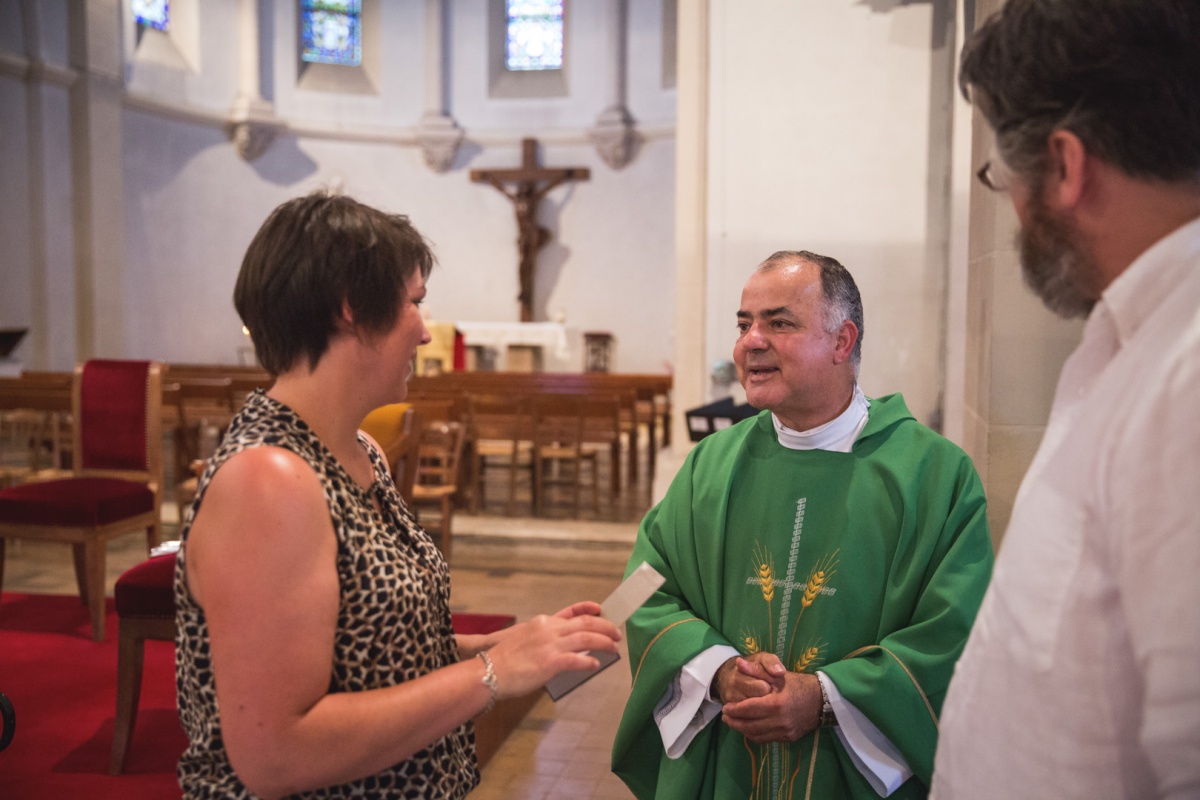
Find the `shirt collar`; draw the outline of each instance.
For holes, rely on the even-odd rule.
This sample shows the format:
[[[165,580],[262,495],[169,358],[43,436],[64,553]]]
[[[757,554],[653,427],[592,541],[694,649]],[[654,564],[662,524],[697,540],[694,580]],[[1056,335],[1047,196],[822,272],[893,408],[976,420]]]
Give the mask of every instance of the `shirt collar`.
[[[856,382],[849,406],[836,418],[820,426],[804,431],[795,431],[783,425],[775,414],[771,414],[779,443],[788,449],[801,450],[822,450],[849,453],[867,421],[869,403]]]
[[[1147,321],[1192,270],[1200,256],[1200,217],[1180,227],[1158,241],[1136,258],[1105,290],[1100,302],[1108,307],[1122,345],[1129,341],[1143,323]]]

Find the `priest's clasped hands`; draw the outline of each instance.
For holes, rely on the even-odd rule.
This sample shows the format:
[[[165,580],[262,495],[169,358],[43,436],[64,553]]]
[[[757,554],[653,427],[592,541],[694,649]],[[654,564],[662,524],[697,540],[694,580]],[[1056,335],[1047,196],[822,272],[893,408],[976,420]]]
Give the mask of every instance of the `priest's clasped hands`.
[[[722,722],[756,744],[793,741],[806,735],[818,727],[822,703],[819,680],[815,674],[788,671],[775,654],[760,652],[747,657],[732,658],[718,669],[713,682],[714,693],[723,703]]]

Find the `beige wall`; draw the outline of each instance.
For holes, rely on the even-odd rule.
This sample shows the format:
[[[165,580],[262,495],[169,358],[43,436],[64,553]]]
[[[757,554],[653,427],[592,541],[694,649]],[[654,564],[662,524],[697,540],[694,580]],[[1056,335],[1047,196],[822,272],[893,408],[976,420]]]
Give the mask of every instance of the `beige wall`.
[[[1021,480],[1041,440],[1061,365],[1078,340],[1081,326],[1055,319],[1023,285],[1014,240],[1018,225],[1008,196],[989,193],[972,176],[989,151],[990,134],[984,121],[945,91],[936,34],[944,23],[936,8],[879,4],[876,12],[849,0],[808,7],[766,3],[752,11],[729,0],[680,4],[680,60],[676,205],[676,457],[689,448],[681,412],[708,400],[707,374],[733,329],[728,309],[754,260],[778,246],[810,246],[842,258],[861,283],[866,304],[868,336],[863,371],[868,393],[903,389],[919,420],[927,421],[938,386],[954,394],[945,398],[947,434],[970,453],[986,485],[993,538],[1000,542]],[[810,58],[795,60],[788,49],[764,46],[760,31],[772,27],[836,37],[838,52],[856,69],[841,71],[809,49]],[[785,110],[768,88],[729,77],[745,66],[751,50],[758,61],[773,53],[771,84],[814,102]],[[826,125],[831,114],[859,120],[833,128],[838,138],[825,141],[801,118],[806,107]],[[895,104],[873,103],[872,92],[897,80],[913,95]],[[869,204],[854,205],[863,195],[879,201],[881,183],[894,214],[877,226]],[[730,30],[729,8],[736,4],[738,20],[751,16],[743,40]],[[941,157],[953,160],[946,186],[929,179]],[[974,14],[977,23],[999,6],[999,0],[978,0]],[[922,336],[903,342],[896,333],[915,317]],[[786,192],[769,193],[786,184],[804,188],[788,209]],[[949,254],[943,254],[933,236],[939,231],[950,239]],[[944,326],[942,342],[930,318]],[[920,161],[919,176],[905,171]],[[933,35],[923,46],[919,30]],[[961,20],[965,4],[953,4]],[[939,146],[954,154],[937,156]],[[946,300],[936,294],[948,285]]]
[[[280,202],[320,187],[337,188],[387,210],[407,214],[434,245],[438,260],[426,306],[435,320],[508,322],[518,319],[516,231],[511,203],[493,188],[470,181],[469,169],[518,165],[524,136],[538,138],[542,165],[588,167],[591,179],[555,188],[542,202],[539,220],[555,234],[540,254],[533,309],[537,320],[564,320],[570,355],[545,354],[549,369],[576,371],[583,367],[583,332],[597,330],[614,333],[613,370],[658,373],[672,368],[675,90],[663,67],[670,23],[663,0],[579,3],[567,17],[571,51],[563,96],[490,96],[488,0],[369,1],[364,7],[370,33],[384,43],[360,70],[337,68],[342,79],[315,86],[295,62],[298,3],[249,0],[180,0],[171,4],[171,32],[136,31],[126,0],[0,0],[0,113],[0,326],[31,329],[13,358],[19,368],[67,370],[87,356],[237,363],[247,343],[231,303],[231,290],[246,246],[266,215]],[[445,163],[431,165],[426,112],[440,110],[454,119],[440,119],[464,137]],[[622,165],[602,144],[613,131],[609,111],[622,103],[630,118],[631,159]]]
[[[854,275],[863,295],[866,317],[861,380],[865,393],[875,396],[902,391],[916,419],[933,425],[942,417],[943,351],[946,297],[948,180],[930,178],[947,174],[952,125],[948,88],[953,34],[945,36],[947,18],[928,4],[865,3],[849,0],[807,3],[710,1],[680,4],[676,189],[676,405],[681,411],[716,397],[708,382],[715,362],[730,358],[736,337],[735,316],[743,283],[760,260],[779,249],[807,249],[839,258]]]

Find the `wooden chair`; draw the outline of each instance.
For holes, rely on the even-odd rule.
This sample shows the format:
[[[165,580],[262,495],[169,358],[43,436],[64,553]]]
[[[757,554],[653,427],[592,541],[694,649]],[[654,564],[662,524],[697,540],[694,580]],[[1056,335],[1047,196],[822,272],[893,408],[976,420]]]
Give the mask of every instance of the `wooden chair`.
[[[466,394],[458,390],[434,392],[421,392],[409,395],[407,399],[416,410],[421,422],[420,431],[437,421],[462,423],[465,427],[467,423],[468,411]],[[466,459],[460,459],[459,474],[456,483],[461,487],[470,486],[471,475]],[[463,506],[465,497],[461,493],[456,499],[456,506]],[[466,449],[468,440],[464,440],[464,453]]]
[[[370,412],[359,427],[373,438],[383,451],[398,490],[407,505],[413,508],[413,489],[417,474],[418,452],[420,441],[420,416],[415,407],[408,403],[397,403],[383,406]]]
[[[532,488],[532,422],[528,397],[517,394],[480,394],[472,393],[467,396],[467,441],[465,448],[469,462],[469,484],[471,488],[471,512],[477,514],[486,496],[487,475],[490,470],[499,469],[508,472],[508,485],[506,513],[512,515],[514,511],[519,471],[529,471]]]
[[[215,434],[218,438],[227,427],[236,410],[232,381],[227,377],[215,378],[183,378],[171,381],[170,389],[164,388],[164,402],[173,402],[176,412],[176,426],[174,430],[174,459],[175,493],[181,521],[186,507],[194,498],[197,486],[197,476],[193,474],[192,464],[212,456],[211,447],[217,443],[208,441],[209,437]]]
[[[433,534],[438,545],[446,559],[450,558],[453,510],[455,498],[458,491],[459,463],[463,449],[464,435],[464,425],[459,422],[437,421],[425,424],[421,430],[416,479],[413,489],[413,502],[418,511],[423,507],[436,506],[438,510],[437,522],[433,526],[424,514],[420,518],[422,526]]]
[[[615,498],[620,494],[622,435],[628,436],[628,446],[634,453],[636,461],[637,437],[635,432],[630,432],[626,415],[635,398],[630,391],[626,396],[615,394],[590,394],[582,396],[582,411],[584,418],[583,450],[595,461],[595,456],[600,452],[607,450],[610,469],[610,494]],[[630,482],[636,479],[636,473],[630,471]],[[636,417],[632,422],[636,426]]]
[[[597,461],[595,449],[586,448],[586,396],[573,394],[544,394],[533,397],[535,515],[544,515],[547,499],[547,486],[564,485],[571,488],[574,516],[579,517],[583,469],[583,464],[589,464],[592,474],[593,508],[598,513]]]
[[[152,558],[125,571],[116,582],[114,593],[119,625],[116,708],[109,774],[120,775],[123,769],[137,715],[140,696],[145,640],[173,641],[175,636],[174,578],[176,555],[171,553]]]
[[[67,475],[70,460],[70,423],[72,373],[24,373],[18,378],[0,378],[0,488],[32,480],[42,480]],[[43,464],[43,455],[48,456],[47,463]]]
[[[412,405],[426,422],[439,421],[463,421],[467,412],[467,401],[465,396],[461,391],[455,390],[435,391],[411,392],[407,398],[407,402]]]
[[[92,360],[77,366],[72,390],[74,455],[73,473],[70,477],[18,485],[0,490],[0,577],[2,581],[4,543],[7,538],[35,538],[71,543],[79,592],[90,612],[94,640],[104,640],[105,548],[107,540],[144,528],[149,548],[159,543],[161,526],[160,511],[163,468],[160,365],[156,362]]]

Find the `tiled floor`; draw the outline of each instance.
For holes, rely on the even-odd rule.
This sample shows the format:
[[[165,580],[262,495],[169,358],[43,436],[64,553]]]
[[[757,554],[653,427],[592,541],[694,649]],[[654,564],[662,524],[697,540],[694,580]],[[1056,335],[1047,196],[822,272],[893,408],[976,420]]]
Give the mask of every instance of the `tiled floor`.
[[[556,703],[544,694],[483,771],[482,784],[471,797],[483,800],[539,800],[543,798],[629,798],[633,796],[609,770],[609,752],[630,685],[628,662],[622,646],[622,659]],[[592,523],[589,540],[572,542],[529,538],[518,540],[486,536],[456,538],[451,602],[456,610],[507,609],[521,618],[560,608],[577,599],[603,600],[619,582],[637,524],[611,525]],[[549,526],[542,524],[529,532],[544,534]],[[468,530],[474,521],[466,520],[460,530]]]

